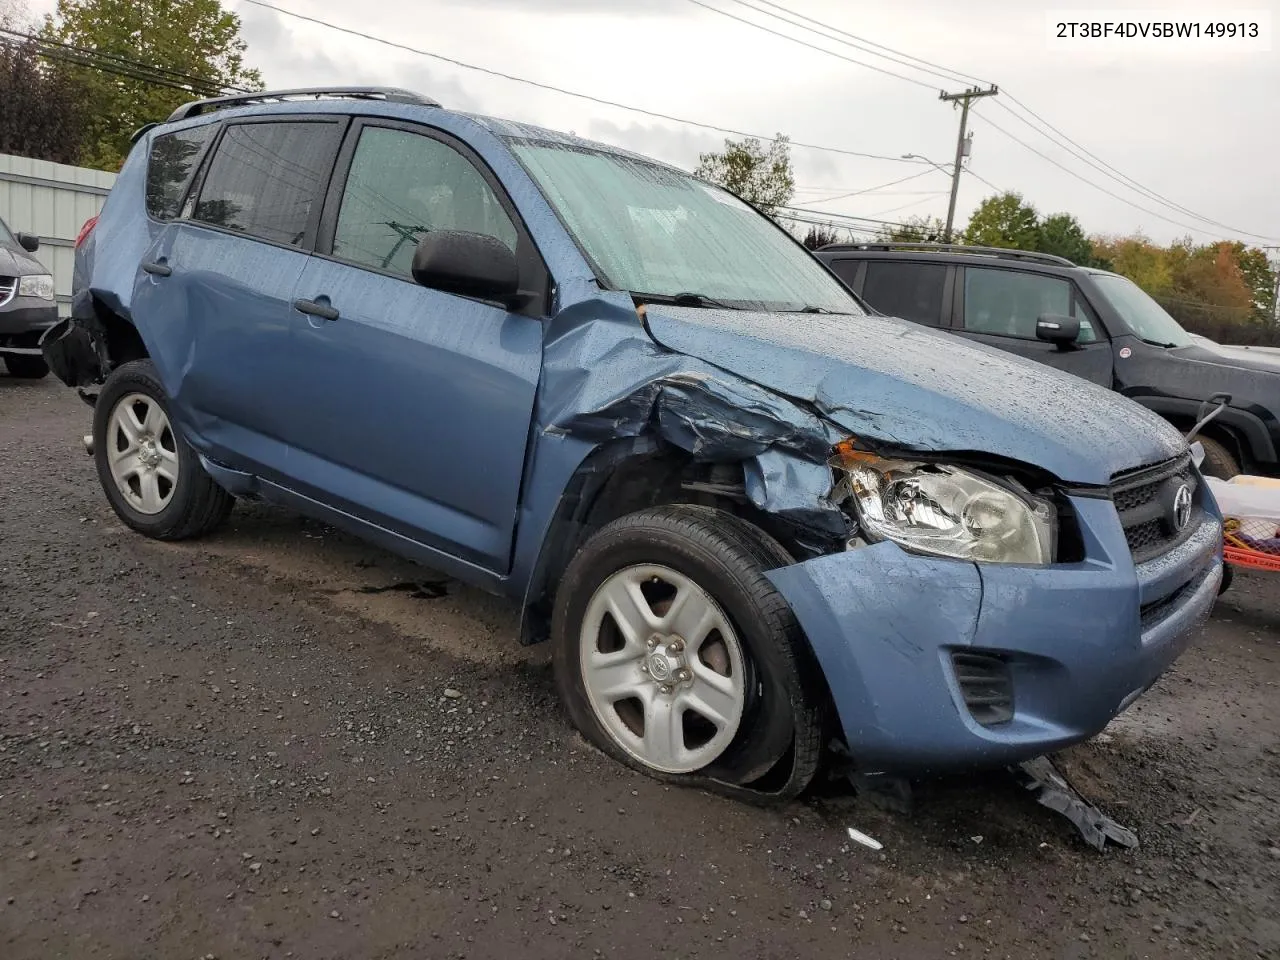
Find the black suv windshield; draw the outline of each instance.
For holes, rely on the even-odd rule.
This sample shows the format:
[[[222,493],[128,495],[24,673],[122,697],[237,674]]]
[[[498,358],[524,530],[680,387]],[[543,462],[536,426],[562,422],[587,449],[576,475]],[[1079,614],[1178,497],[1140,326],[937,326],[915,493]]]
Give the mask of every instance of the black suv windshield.
[[[726,192],[679,171],[618,154],[550,143],[513,140],[512,148],[609,286],[642,297],[671,298],[690,305],[861,314],[865,311],[827,270],[758,211]]]
[[[1093,278],[1100,290],[1137,336],[1148,342],[1164,346],[1177,347],[1189,346],[1193,342],[1190,336],[1159,304],[1137,285],[1128,279],[1117,275],[1095,274]]]
[[[18,245],[16,239],[10,231],[3,219],[0,219],[0,246],[7,245],[14,246]]]

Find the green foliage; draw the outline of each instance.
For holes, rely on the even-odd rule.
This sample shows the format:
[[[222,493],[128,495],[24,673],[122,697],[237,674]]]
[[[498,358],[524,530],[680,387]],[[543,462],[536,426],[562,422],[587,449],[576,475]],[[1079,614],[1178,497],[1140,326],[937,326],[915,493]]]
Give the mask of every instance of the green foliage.
[[[747,138],[737,141],[726,138],[723,152],[702,154],[693,175],[724,187],[755,206],[766,215],[775,216],[779,207],[789,203],[794,193],[794,182],[788,138],[779,135],[766,151],[757,138]]]
[[[1079,265],[1088,266],[1094,265],[1094,253],[1092,244],[1078,220],[1072,215],[1065,213],[1059,213],[1044,218],[1039,225],[1039,234],[1036,244],[1037,251],[1063,257]]]
[[[963,235],[963,242],[970,245],[1019,249],[1024,250],[1037,250],[1041,239],[1039,215],[1033,206],[1025,202],[1019,193],[1007,192],[984,200],[973,214]]]
[[[883,226],[877,231],[877,238],[883,242],[906,243],[934,243],[941,242],[945,231],[945,224],[940,218],[913,216],[907,218],[901,225]]]
[[[817,250],[824,246],[841,242],[840,234],[833,225],[810,226],[802,241],[803,245],[810,250]]]
[[[40,57],[37,43],[14,38],[13,42],[0,45],[0,152],[68,164],[76,164],[81,153],[84,137],[84,105],[79,89],[71,78]],[[26,33],[29,29],[22,9],[11,3],[8,7],[0,5],[0,28]]]
[[[147,123],[162,120],[183,102],[216,94],[227,88],[261,89],[261,77],[243,63],[245,44],[240,37],[240,18],[222,8],[219,0],[58,0],[56,13],[46,19],[41,33],[46,39],[146,64],[167,79],[163,82],[122,76],[89,67],[65,66],[58,68],[70,75],[83,94],[85,140],[80,163],[108,170],[118,169],[129,150],[131,133]],[[125,72],[137,72],[140,68],[124,68]]]

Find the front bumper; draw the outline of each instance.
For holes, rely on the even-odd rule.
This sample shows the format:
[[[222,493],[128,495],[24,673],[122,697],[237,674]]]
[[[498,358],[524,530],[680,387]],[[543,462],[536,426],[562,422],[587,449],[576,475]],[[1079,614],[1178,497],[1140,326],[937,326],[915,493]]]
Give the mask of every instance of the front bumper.
[[[51,304],[47,301],[25,298],[16,298],[0,311],[0,353],[9,353],[40,356],[39,341],[44,332],[58,322],[57,304]]]
[[[770,579],[793,607],[826,676],[852,756],[865,772],[926,773],[1013,763],[1058,750],[1096,734],[1146,690],[1186,648],[1212,609],[1221,579],[1221,521],[1211,500],[1202,497],[1197,529],[1167,555],[1135,566],[1113,504],[1108,500],[1071,498],[1087,546],[1084,562],[1046,567],[976,564],[910,554],[889,542],[771,571]],[[981,724],[966,700],[954,661],[954,654],[983,654],[1004,667],[1012,694],[1012,716],[1002,722]]]

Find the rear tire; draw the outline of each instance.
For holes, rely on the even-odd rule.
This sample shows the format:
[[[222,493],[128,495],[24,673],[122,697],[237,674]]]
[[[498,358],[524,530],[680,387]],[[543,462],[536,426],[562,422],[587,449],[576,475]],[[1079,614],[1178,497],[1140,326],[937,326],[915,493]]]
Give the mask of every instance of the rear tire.
[[[557,591],[551,632],[557,690],[575,726],[595,746],[629,767],[669,782],[718,788],[746,799],[772,803],[793,798],[809,784],[818,768],[828,700],[820,672],[790,607],[765,576],[765,571],[795,562],[776,542],[742,519],[706,507],[679,505],[648,509],[616,520],[595,533],[571,560]],[[762,793],[751,786],[764,779],[770,784]]]
[[[9,374],[13,377],[19,379],[41,379],[49,373],[49,367],[42,357],[27,355],[12,354],[4,356],[4,361]]]
[[[206,473],[193,449],[183,439],[171,416],[168,400],[150,359],[124,363],[110,374],[96,401],[93,432],[95,462],[101,485],[118,517],[129,527],[154,539],[171,541],[199,537],[215,530],[229,516],[235,500]]]
[[[1241,473],[1241,468],[1236,459],[1225,445],[1210,437],[1199,436],[1195,439],[1202,444],[1205,456],[1200,469],[1204,474],[1223,480],[1229,480]]]

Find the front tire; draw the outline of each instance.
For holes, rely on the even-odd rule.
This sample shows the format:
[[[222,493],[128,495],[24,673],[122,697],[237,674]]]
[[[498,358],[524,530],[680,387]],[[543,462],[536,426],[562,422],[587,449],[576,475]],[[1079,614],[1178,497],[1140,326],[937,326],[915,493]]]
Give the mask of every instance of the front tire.
[[[227,518],[235,500],[212,480],[173,422],[168,399],[150,360],[140,360],[120,365],[109,376],[95,404],[93,437],[95,463],[101,484],[115,513],[129,527],[157,540],[181,540],[209,534]]]
[[[49,373],[49,367],[42,357],[29,355],[15,354],[10,354],[3,357],[9,375],[18,379],[41,379]]]
[[[1201,444],[1205,455],[1201,467],[1202,473],[1223,480],[1229,480],[1241,473],[1241,468],[1236,459],[1225,445],[1210,437],[1200,436],[1196,438]]]
[[[552,625],[553,655],[558,692],[574,724],[591,743],[622,763],[663,780],[724,788],[747,799],[775,802],[796,796],[809,783],[818,767],[826,710],[825,689],[794,614],[764,572],[794,562],[782,548],[755,527],[729,514],[703,507],[680,505],[647,509],[612,522],[593,535],[571,561],[558,588]]]

